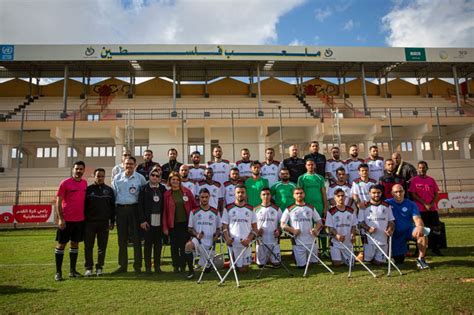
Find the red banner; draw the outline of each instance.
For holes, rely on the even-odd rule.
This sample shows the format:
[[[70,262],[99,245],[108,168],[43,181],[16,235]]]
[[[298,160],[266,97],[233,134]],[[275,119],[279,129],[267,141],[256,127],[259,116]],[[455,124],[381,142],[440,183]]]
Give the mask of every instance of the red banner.
[[[21,205],[15,206],[14,204],[13,209],[13,214],[16,221],[20,223],[39,223],[46,222],[50,221],[50,219],[52,212],[52,205]]]

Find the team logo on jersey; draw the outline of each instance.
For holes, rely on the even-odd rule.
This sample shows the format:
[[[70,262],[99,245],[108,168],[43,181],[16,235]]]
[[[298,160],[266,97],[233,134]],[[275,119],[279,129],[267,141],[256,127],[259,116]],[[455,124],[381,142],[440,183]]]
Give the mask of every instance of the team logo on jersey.
[[[340,217],[336,216],[335,219],[336,222],[338,223],[340,221]]]
[[[92,196],[95,196],[95,193],[93,192],[92,191],[90,195]]]
[[[188,196],[183,196],[183,200],[184,202],[188,202],[189,199]]]
[[[306,211],[305,213],[306,217],[309,217],[311,215],[310,211]]]
[[[108,195],[109,194],[108,190],[105,189],[102,191],[104,195]]]
[[[211,220],[213,220],[213,216],[211,213],[209,216],[209,220],[213,221]]]
[[[129,188],[130,195],[131,194],[135,194],[137,190],[136,187],[133,186]]]
[[[408,210],[406,207],[402,207],[402,211],[405,212],[409,211]]]
[[[250,213],[249,215],[249,212],[247,212],[245,213],[246,217],[249,217]]]
[[[153,199],[154,202],[159,202],[160,201],[160,197],[158,196],[154,196]]]
[[[197,219],[199,219],[203,218],[202,217],[201,213],[200,215],[199,213],[197,217],[199,218]]]
[[[231,215],[234,216],[235,216],[236,212],[234,209],[232,212],[231,210]]]
[[[351,216],[349,213],[347,216],[347,220],[349,220]]]
[[[382,214],[385,214],[385,210],[386,209],[382,208]]]

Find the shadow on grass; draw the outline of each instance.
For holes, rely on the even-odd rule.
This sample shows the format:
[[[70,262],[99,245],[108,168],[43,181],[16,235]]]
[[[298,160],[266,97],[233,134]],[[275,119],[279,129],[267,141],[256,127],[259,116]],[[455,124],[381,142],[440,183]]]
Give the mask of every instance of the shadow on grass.
[[[443,254],[448,257],[450,256],[453,257],[463,257],[474,256],[474,246],[463,246],[465,247],[459,246],[461,247],[453,247],[442,250]],[[430,250],[428,250],[428,254],[432,254]]]
[[[28,288],[19,286],[9,285],[0,285],[0,295],[10,295],[14,294],[33,293],[51,292],[55,292],[58,290],[39,288]]]

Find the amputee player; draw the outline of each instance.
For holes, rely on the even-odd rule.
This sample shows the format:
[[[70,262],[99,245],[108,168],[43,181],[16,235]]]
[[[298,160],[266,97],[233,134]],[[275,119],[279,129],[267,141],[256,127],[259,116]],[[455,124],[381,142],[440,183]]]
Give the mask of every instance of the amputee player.
[[[354,261],[353,257],[347,251],[339,242],[343,243],[348,249],[353,250],[356,234],[356,229],[358,222],[354,209],[345,204],[346,194],[342,188],[337,188],[334,192],[335,205],[328,211],[325,223],[331,236],[331,247],[330,251],[332,263],[335,267],[344,264],[348,265],[353,263]]]
[[[227,160],[222,159],[222,149],[220,146],[216,146],[213,150],[213,160],[208,162],[208,167],[210,167],[213,171],[214,176],[213,179],[218,182],[222,185],[228,180],[231,167],[229,161]]]
[[[188,176],[191,181],[197,184],[199,181],[204,180],[204,171],[206,167],[200,164],[201,160],[201,155],[199,151],[195,151],[191,153],[192,166],[191,164],[189,167],[189,174]]]
[[[206,188],[202,188],[199,192],[200,205],[190,213],[188,224],[188,231],[191,237],[191,238],[187,243],[185,249],[186,260],[189,268],[188,279],[192,279],[194,276],[194,268],[193,264],[195,255],[200,257],[198,264],[203,268],[206,268],[206,271],[210,271],[211,266],[206,264],[207,257],[206,253],[201,249],[201,245],[207,252],[211,251],[213,243],[219,238],[220,233],[221,221],[218,210],[209,205],[209,192]],[[210,252],[210,257],[214,258],[214,251]]]
[[[296,184],[290,181],[290,177],[289,170],[283,167],[280,171],[280,181],[279,181],[271,187],[271,194],[274,201],[277,206],[281,209],[285,209],[294,203],[293,191],[296,187]]]
[[[252,176],[246,179],[244,183],[246,187],[247,197],[247,203],[254,207],[261,203],[260,193],[263,188],[269,188],[268,180],[261,177],[260,173],[261,165],[259,161],[253,161],[251,164],[251,168]]]
[[[240,185],[236,187],[235,193],[236,199],[234,204],[227,205],[227,206],[222,215],[222,227],[224,238],[228,246],[231,246],[231,250],[234,256],[234,262],[239,272],[247,272],[251,263],[252,248],[248,247],[257,234],[257,219],[252,207],[246,203],[246,189],[244,185]],[[245,250],[244,254],[237,260],[235,260],[237,257],[243,250]]]
[[[280,253],[280,247],[279,242],[280,230],[279,226],[282,214],[281,208],[271,203],[271,196],[269,188],[263,188],[261,191],[261,204],[254,208],[257,218],[258,235],[262,237],[257,243],[256,249],[257,263],[262,268],[268,261],[275,267],[279,267],[281,262]],[[259,242],[263,242],[266,246],[265,246]],[[268,251],[272,250],[273,254]]]
[[[339,147],[334,147],[331,149],[332,157],[332,158],[327,160],[325,168],[326,178],[328,178],[329,183],[334,183],[337,179],[336,170],[342,167],[343,168],[345,169],[346,165],[344,161],[340,159],[340,151]]]
[[[372,186],[376,185],[376,181],[369,177],[369,169],[367,164],[361,163],[358,168],[360,177],[353,181],[351,189],[352,198],[356,204],[359,209],[364,209],[370,201],[370,196],[369,191]]]
[[[261,169],[261,177],[267,179],[269,183],[269,187],[272,187],[279,179],[279,168],[280,162],[275,160],[274,159],[275,152],[273,148],[267,148],[265,151],[265,160],[262,164]]]
[[[365,231],[365,233],[369,233],[379,246],[383,249],[385,253],[388,253],[388,246],[387,237],[393,234],[395,224],[391,206],[382,200],[382,187],[378,185],[370,187],[370,193],[371,199],[367,207],[359,210],[358,219],[360,225]],[[386,258],[380,251],[369,237],[366,244],[364,244],[364,260],[376,264],[382,264],[386,262]]]
[[[203,188],[205,188],[209,191],[210,195],[209,203],[211,207],[218,209],[221,212],[223,208],[224,196],[224,190],[223,185],[213,179],[213,169],[209,167],[204,171],[205,180],[199,182],[197,190],[199,191]]]
[[[69,277],[74,278],[82,276],[76,271],[76,266],[79,249],[79,242],[83,241],[84,215],[84,207],[87,185],[87,181],[82,178],[85,168],[85,163],[82,161],[78,161],[74,164],[72,177],[66,179],[61,182],[57,192],[56,207],[56,213],[58,220],[58,229],[56,235],[57,244],[55,250],[55,255],[56,269],[55,280],[59,281],[63,280],[62,275],[62,266],[65,247],[69,241],[71,242],[69,254],[70,260],[70,270]]]
[[[360,164],[364,163],[364,159],[358,158],[359,153],[359,149],[357,145],[356,144],[352,144],[349,149],[350,158],[345,161],[348,180],[349,184],[353,184],[352,183],[355,179],[359,178],[359,170],[358,168]]]
[[[233,204],[235,200],[235,187],[240,184],[243,184],[240,180],[239,173],[239,171],[237,167],[233,167],[230,172],[229,180],[224,183],[224,205]]]
[[[352,206],[353,201],[352,198],[351,187],[348,183],[346,179],[346,173],[345,169],[341,167],[341,168],[337,169],[336,174],[337,181],[330,185],[328,189],[328,200],[330,204],[332,206],[336,205],[335,198],[334,198],[336,190],[341,189],[344,191],[345,196],[344,200],[344,204],[347,206]]]
[[[84,239],[85,269],[85,276],[93,276],[93,252],[95,240],[97,237],[97,245],[98,249],[97,254],[96,275],[101,277],[103,267],[105,260],[106,251],[109,235],[109,230],[113,230],[115,223],[115,198],[113,189],[104,183],[105,175],[105,169],[99,168],[94,171],[94,183],[88,186],[86,191],[85,206],[84,212],[85,216]]]
[[[236,166],[239,170],[239,173],[242,181],[244,181],[252,175],[251,168],[250,152],[248,148],[243,148],[241,151],[241,159],[235,162]]]
[[[379,156],[379,150],[377,146],[376,145],[372,145],[369,149],[369,156],[365,161],[369,168],[369,177],[373,179],[378,182],[379,178],[384,174],[384,158]]]
[[[189,189],[197,199],[198,191],[198,186],[193,182],[189,179],[189,166],[185,164],[184,164],[180,166],[179,170],[179,174],[181,178],[181,185]]]
[[[294,191],[295,204],[284,210],[280,223],[283,230],[294,235],[295,239],[292,240],[294,257],[298,268],[304,268],[306,264],[309,254],[307,250],[297,242],[300,242],[310,249],[312,245],[319,233],[322,227],[322,220],[318,213],[313,206],[304,202],[305,192],[301,187],[297,187]],[[318,253],[318,247],[316,242],[313,248],[313,252],[316,256]],[[318,261],[312,254],[309,262],[314,263]]]

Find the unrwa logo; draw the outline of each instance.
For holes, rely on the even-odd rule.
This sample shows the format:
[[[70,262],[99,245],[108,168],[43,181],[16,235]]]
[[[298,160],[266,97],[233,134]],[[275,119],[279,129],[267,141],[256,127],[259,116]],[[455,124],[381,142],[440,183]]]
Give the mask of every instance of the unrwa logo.
[[[13,46],[3,46],[2,49],[2,54],[9,55],[11,55],[13,52]]]

